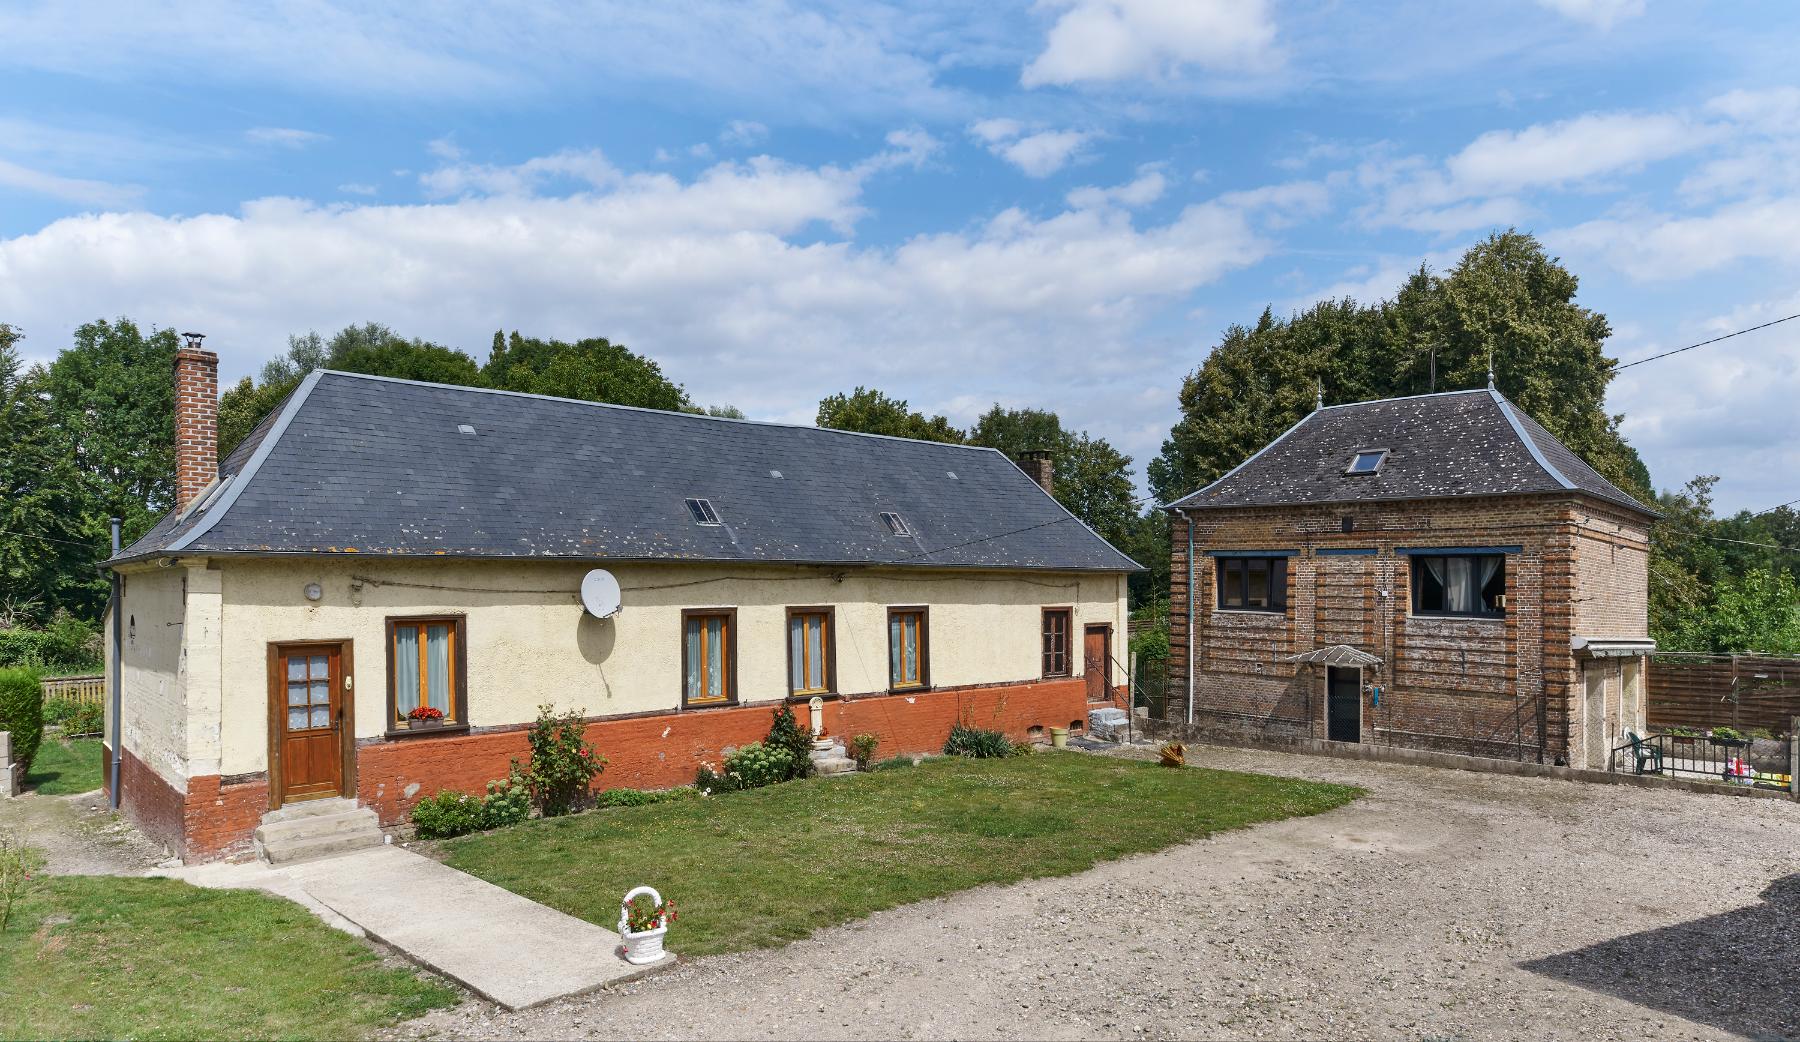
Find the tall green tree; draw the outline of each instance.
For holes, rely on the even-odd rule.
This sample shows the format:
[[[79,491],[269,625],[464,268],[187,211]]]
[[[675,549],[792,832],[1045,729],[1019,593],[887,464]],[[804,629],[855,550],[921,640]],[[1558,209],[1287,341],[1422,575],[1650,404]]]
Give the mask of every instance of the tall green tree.
[[[489,358],[480,371],[487,386],[500,389],[672,411],[693,411],[693,405],[682,387],[666,378],[655,361],[599,336],[571,342],[524,337],[515,331],[506,337],[496,332]]]
[[[966,439],[962,432],[941,415],[927,417],[923,413],[911,410],[906,400],[889,397],[880,390],[858,386],[851,394],[832,394],[819,402],[816,421],[820,427],[938,442],[961,443]]]
[[[42,371],[25,372],[17,348],[21,333],[6,324],[0,324],[0,447],[0,572],[0,612],[10,621],[42,621],[59,609],[90,618],[98,612],[105,588],[93,566],[106,554],[105,536],[97,532],[71,443],[62,428],[53,422],[49,406],[42,396]]]
[[[1100,438],[1065,430],[1057,413],[1039,409],[1006,409],[997,404],[983,414],[965,436],[968,443],[999,450],[1014,458],[1027,451],[1045,451],[1051,454],[1054,496],[1067,509],[1116,546],[1129,552],[1139,517],[1131,475],[1131,459]]]
[[[1347,299],[1321,302],[1285,319],[1266,309],[1253,326],[1232,325],[1205,361],[1184,380],[1179,395],[1181,417],[1147,470],[1152,490],[1165,503],[1203,486],[1241,462],[1310,412],[1321,389],[1328,404],[1486,386],[1490,357],[1498,389],[1619,486],[1647,501],[1652,493],[1649,472],[1618,432],[1618,418],[1604,411],[1604,395],[1615,363],[1601,349],[1611,330],[1603,316],[1575,303],[1579,280],[1530,235],[1510,231],[1493,235],[1468,250],[1454,267],[1440,276],[1423,267],[1408,278],[1390,299],[1369,306]]]
[[[172,368],[179,342],[174,330],[155,330],[146,335],[129,318],[86,323],[76,330],[72,344],[61,351],[36,382],[47,397],[50,419],[67,438],[85,490],[87,523],[103,528],[109,515],[123,518],[127,543],[145,533],[173,504],[175,492]]]

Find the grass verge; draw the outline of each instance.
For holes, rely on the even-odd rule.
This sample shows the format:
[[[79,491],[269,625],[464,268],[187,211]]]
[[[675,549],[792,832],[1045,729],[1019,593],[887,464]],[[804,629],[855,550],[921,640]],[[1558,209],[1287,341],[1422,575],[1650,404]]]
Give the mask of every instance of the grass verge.
[[[1356,788],[1250,774],[1196,769],[1172,770],[1141,762],[1069,752],[997,760],[932,759],[914,769],[790,783],[742,793],[545,820],[439,844],[449,865],[608,929],[616,927],[619,900],[632,885],[653,884],[681,910],[670,948],[691,956],[782,945],[829,925],[860,918],[872,912],[985,884],[1075,873],[1107,859],[1158,849],[1227,829],[1334,809],[1361,794]]]
[[[67,739],[46,735],[41,743],[30,773],[25,779],[25,786],[45,795],[68,795],[86,792],[99,788],[103,785],[101,741],[97,738]]]
[[[13,922],[0,942],[0,1038],[261,1039],[344,1039],[455,1002],[455,991],[409,971],[386,967],[366,944],[322,924],[297,904],[254,892],[201,889],[168,879],[67,876],[46,878],[15,910]]]

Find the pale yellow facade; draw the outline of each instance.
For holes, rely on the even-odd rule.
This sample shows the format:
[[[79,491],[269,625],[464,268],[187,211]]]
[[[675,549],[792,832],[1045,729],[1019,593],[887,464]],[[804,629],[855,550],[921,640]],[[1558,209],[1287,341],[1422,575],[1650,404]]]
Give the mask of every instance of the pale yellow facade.
[[[148,624],[185,637],[186,666],[168,679],[169,648],[126,655],[127,748],[183,761],[182,775],[250,775],[267,769],[268,649],[271,642],[351,641],[351,688],[357,737],[377,738],[387,730],[387,619],[448,614],[465,616],[469,724],[477,728],[528,722],[541,702],[595,716],[676,711],[682,700],[682,610],[715,607],[736,609],[738,702],[770,702],[788,696],[787,608],[820,605],[835,608],[837,691],[850,696],[888,689],[888,608],[927,606],[930,683],[942,687],[1027,681],[1042,676],[1042,608],[1069,607],[1073,612],[1071,668],[1082,671],[1081,634],[1088,624],[1112,627],[1115,659],[1125,659],[1126,577],[1116,573],[982,572],[705,564],[617,564],[610,567],[622,587],[623,610],[610,620],[587,616],[576,591],[593,562],[406,560],[338,557],[187,560],[173,568],[135,571],[128,578],[126,609],[136,614],[141,640]],[[167,715],[168,694],[186,693],[186,719],[141,724],[133,741],[133,713]],[[187,578],[187,604],[179,601],[182,577]],[[1124,683],[1124,670],[1114,666],[1113,682]],[[308,584],[317,584],[318,600],[307,598]]]

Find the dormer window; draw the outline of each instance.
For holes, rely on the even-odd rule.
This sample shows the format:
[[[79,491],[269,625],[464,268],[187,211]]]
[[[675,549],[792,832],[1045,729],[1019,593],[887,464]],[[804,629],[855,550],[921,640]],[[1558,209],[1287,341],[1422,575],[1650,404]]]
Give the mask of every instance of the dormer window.
[[[1351,476],[1372,475],[1378,473],[1389,450],[1385,449],[1370,449],[1356,452],[1344,474]]]
[[[708,499],[700,498],[690,498],[685,500],[687,508],[696,523],[705,526],[717,526],[722,524],[721,519]]]

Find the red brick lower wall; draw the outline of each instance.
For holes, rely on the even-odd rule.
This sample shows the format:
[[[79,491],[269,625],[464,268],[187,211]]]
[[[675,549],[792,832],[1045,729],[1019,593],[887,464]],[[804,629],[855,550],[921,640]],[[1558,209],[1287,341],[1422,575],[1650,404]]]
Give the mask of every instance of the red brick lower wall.
[[[880,739],[877,757],[940,751],[952,725],[960,718],[974,726],[1002,730],[1016,740],[1024,740],[1032,727],[1084,725],[1087,705],[1083,680],[1074,679],[833,700],[824,705],[824,724],[829,734],[844,740],[866,731]],[[596,788],[665,788],[692,783],[700,762],[719,762],[724,748],[759,740],[767,734],[775,703],[593,721],[585,734],[609,762]],[[429,737],[375,742],[358,748],[358,801],[376,809],[384,825],[401,822],[418,799],[448,788],[479,795],[488,781],[505,776],[509,759],[527,757],[526,732],[522,729],[454,737]],[[793,707],[803,726],[809,726],[806,705]]]
[[[127,749],[121,762],[122,812],[142,833],[188,861],[210,860],[250,850],[253,832],[270,805],[266,778],[226,785],[218,775],[189,778],[187,794],[179,791]],[[110,751],[103,748],[103,788],[110,797]]]

